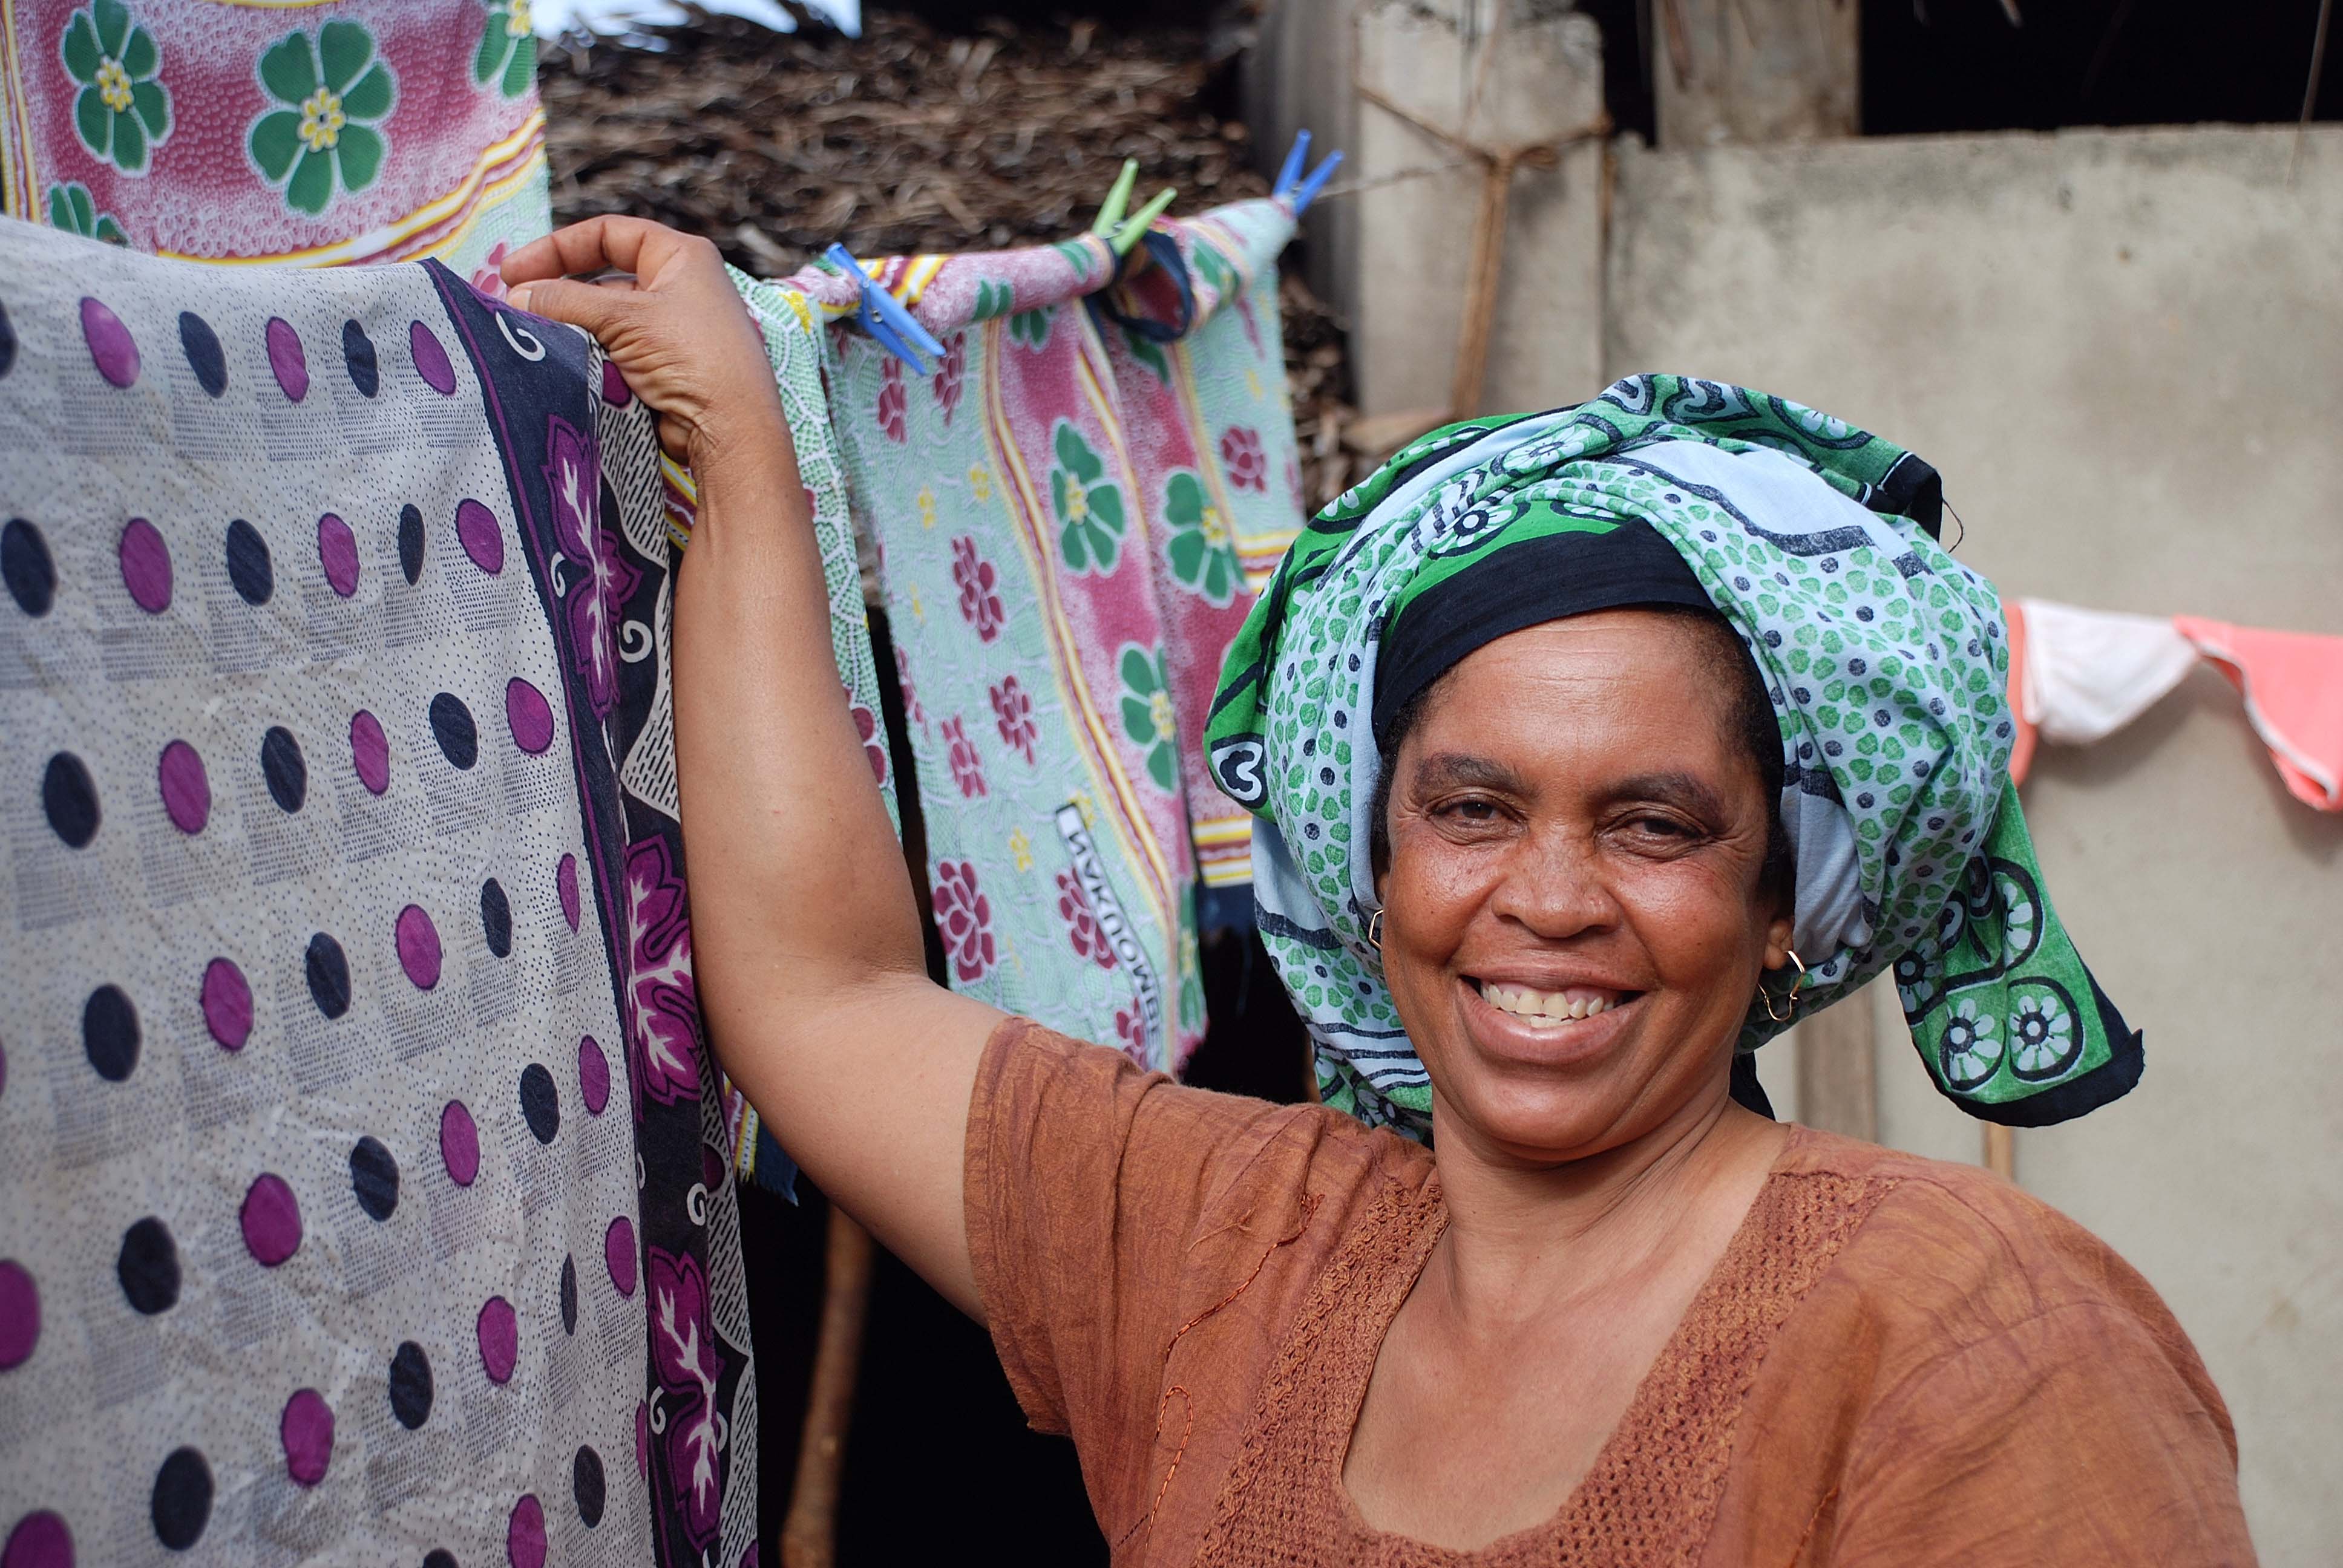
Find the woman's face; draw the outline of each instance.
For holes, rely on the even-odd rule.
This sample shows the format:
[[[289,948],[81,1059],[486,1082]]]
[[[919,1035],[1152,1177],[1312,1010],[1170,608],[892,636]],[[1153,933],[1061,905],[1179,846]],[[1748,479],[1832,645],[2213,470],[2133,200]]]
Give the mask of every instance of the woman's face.
[[[1733,1044],[1763,970],[1785,961],[1792,924],[1760,888],[1770,815],[1761,776],[1733,723],[1734,697],[1706,628],[1682,618],[1630,608],[1574,617],[1512,633],[1480,648],[1444,676],[1393,763],[1382,935],[1385,973],[1399,1011],[1433,1082],[1436,1134],[1444,1145],[1463,1135],[1493,1158],[1539,1166],[1587,1156],[1634,1140],[1724,1086]]]

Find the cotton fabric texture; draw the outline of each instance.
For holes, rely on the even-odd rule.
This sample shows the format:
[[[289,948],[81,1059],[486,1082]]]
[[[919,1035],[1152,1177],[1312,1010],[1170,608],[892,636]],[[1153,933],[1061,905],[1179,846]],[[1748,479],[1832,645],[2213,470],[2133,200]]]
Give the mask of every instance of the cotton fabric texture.
[[[1447,1222],[1431,1152],[1322,1106],[1280,1106],[1186,1089],[1017,1020],[988,1045],[970,1106],[965,1184],[968,1236],[991,1336],[1030,1422],[1074,1439],[1091,1501],[1118,1564],[1257,1564],[1432,1568],[1754,1563],[2031,1568],[2056,1563],[2251,1563],[2229,1419],[2197,1354],[2148,1284],[2081,1228],[1992,1176],[1795,1127],[1761,1194],[1577,1488],[1553,1519],[1473,1552],[1448,1551],[1375,1531],[1341,1484],[1349,1441],[1383,1336]]]
[[[665,710],[670,557],[650,415],[583,334],[498,307],[438,265],[258,274],[171,264],[8,220],[0,230],[0,843],[15,1018],[0,1050],[0,1554],[6,1563],[285,1562],[739,1563],[755,1543],[758,1468],[752,1354],[717,1082],[699,1030]]]
[[[2028,1126],[2067,1119],[2127,1091],[2141,1071],[2140,1042],[2092,980],[2050,908],[2006,769],[2015,728],[2004,698],[2007,653],[1996,593],[1936,544],[1940,481],[1916,457],[1832,417],[1747,388],[1674,377],[1636,377],[1574,408],[1454,425],[1423,437],[1308,525],[1232,648],[1205,744],[1222,788],[1255,812],[1253,869],[1262,936],[1316,1041],[1323,1098],[1370,1121],[1428,1133],[1431,1088],[1391,1001],[1366,927],[1376,906],[1368,821],[1382,761],[1374,729],[1385,630],[1448,581],[1483,563],[1570,533],[1633,538],[1640,523],[1670,543],[1751,651],[1774,704],[1785,749],[1781,814],[1796,859],[1795,946],[1810,968],[1793,1000],[1794,1021],[1892,967],[1916,1044],[1938,1089],[1975,1116]],[[1745,1051],[1784,1028],[1755,996],[1740,1040]]]
[[[858,528],[875,541],[923,809],[933,915],[953,988],[1121,1048],[1142,1064],[1177,1068],[1204,1031],[1195,910],[1200,842],[1229,873],[1230,808],[1193,763],[1219,659],[1249,605],[1241,540],[1292,528],[1292,438],[1282,379],[1261,372],[1277,356],[1272,260],[1292,227],[1283,205],[1252,201],[1158,229],[1153,282],[1116,290],[1117,261],[1098,236],[1014,252],[872,260],[864,267],[945,345],[941,361],[922,378],[841,319],[855,307],[858,280],[816,267],[786,285],[831,319],[827,382],[831,428]]]
[[[2010,767],[2013,779],[2024,783],[2037,739],[2065,745],[2092,745],[2131,723],[2169,693],[2203,658],[2219,669],[2243,698],[2245,713],[2291,796],[2316,809],[2343,811],[2343,638],[2243,627],[2196,616],[2153,617],[2030,599],[2009,602],[2010,689],[2019,730]]]
[[[330,5],[219,5],[184,0],[14,0],[0,15],[0,211],[89,237],[185,259],[325,265],[436,257],[497,294],[502,255],[548,231],[548,180],[528,0],[345,0]]]
[[[2026,598],[2007,607],[2013,629],[2023,619],[2025,642],[2023,661],[2012,664],[2020,719],[2055,744],[2091,745],[2127,726],[2172,690],[2197,663],[2197,652],[2169,618],[2086,608]]]

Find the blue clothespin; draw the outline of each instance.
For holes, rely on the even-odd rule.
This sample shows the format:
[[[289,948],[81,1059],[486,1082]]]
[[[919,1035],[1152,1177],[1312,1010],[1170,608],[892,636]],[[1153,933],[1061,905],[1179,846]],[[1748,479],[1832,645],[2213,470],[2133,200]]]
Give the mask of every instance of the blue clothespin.
[[[1282,166],[1272,191],[1272,197],[1291,198],[1294,214],[1298,216],[1319,194],[1344,156],[1340,150],[1332,153],[1304,179],[1302,173],[1311,144],[1311,134],[1306,128],[1299,131],[1294,143]]]
[[[1296,138],[1282,166],[1273,186],[1272,196],[1282,197],[1291,193],[1302,172],[1311,141],[1311,132],[1305,128],[1299,130]]]
[[[858,318],[866,332],[881,347],[924,377],[930,367],[919,357],[919,351],[940,357],[945,348],[893,297],[870,278],[842,245],[835,243],[823,252],[823,259],[842,269],[859,286],[861,302]]]
[[[1317,196],[1344,156],[1340,149],[1329,155],[1302,182],[1293,195],[1293,211],[1297,218]]]

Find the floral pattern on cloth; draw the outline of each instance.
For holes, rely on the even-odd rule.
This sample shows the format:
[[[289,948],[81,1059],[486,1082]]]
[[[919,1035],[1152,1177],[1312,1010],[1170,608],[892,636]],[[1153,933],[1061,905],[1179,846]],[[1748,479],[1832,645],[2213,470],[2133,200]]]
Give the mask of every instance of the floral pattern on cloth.
[[[497,246],[518,247],[551,226],[528,0],[340,0],[330,5],[220,5],[184,0],[15,0],[0,15],[0,212],[181,259],[329,265],[436,257],[469,276]]]
[[[272,275],[195,268],[0,221],[0,809],[9,827],[0,910],[23,970],[0,1077],[0,1548],[7,1563],[331,1561],[733,1564],[755,1548],[758,1493],[756,1389],[722,1108],[699,1021],[668,735],[654,722],[666,689],[671,553],[651,419],[587,337],[495,305],[439,265]]]
[[[1298,456],[1285,387],[1275,258],[1294,230],[1292,216],[1280,203],[1249,202],[1222,207],[1149,236],[1158,265],[1108,298],[1123,308],[1100,314],[1136,485],[1155,526],[1150,560],[1165,628],[1166,682],[1181,734],[1193,739],[1177,749],[1200,879],[1213,892],[1240,890],[1251,882],[1251,816],[1218,789],[1199,744],[1219,681],[1223,656],[1302,520]]]
[[[1082,1038],[1119,1042],[1143,1066],[1176,1070],[1201,1040],[1204,1021],[1195,937],[1195,817],[1230,814],[1192,752],[1221,655],[1250,600],[1227,556],[1235,526],[1214,500],[1221,428],[1206,428],[1196,389],[1211,383],[1213,412],[1244,394],[1244,366],[1224,367],[1190,345],[1150,339],[1155,364],[1141,367],[1110,344],[1123,330],[1084,303],[1115,279],[1114,260],[1101,239],[1084,239],[1007,253],[892,258],[862,264],[946,346],[940,363],[922,380],[850,327],[832,328],[830,413],[859,524],[878,544],[927,826],[935,914],[957,988]],[[1277,364],[1276,323],[1235,280],[1274,279],[1271,260],[1292,227],[1282,205],[1255,201],[1159,228],[1193,310],[1185,328],[1212,321],[1224,292],[1244,294]],[[817,315],[834,320],[853,311],[858,281],[816,266],[787,281]],[[1259,409],[1240,419],[1264,465],[1279,439],[1292,447],[1280,375]],[[1213,591],[1166,602],[1175,562]],[[1061,916],[1061,875],[1078,882],[1087,920]],[[1175,467],[1192,478],[1166,506]]]

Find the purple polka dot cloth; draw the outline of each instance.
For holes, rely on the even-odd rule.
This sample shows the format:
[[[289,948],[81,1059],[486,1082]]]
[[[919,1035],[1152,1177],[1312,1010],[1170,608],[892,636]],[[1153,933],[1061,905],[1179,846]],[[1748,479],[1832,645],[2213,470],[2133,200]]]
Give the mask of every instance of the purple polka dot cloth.
[[[320,271],[201,269],[0,219],[0,921],[14,974],[0,1031],[0,1568],[147,1563],[714,1564],[735,1568],[755,1552],[758,1419],[727,1130],[697,1010],[675,798],[667,647],[673,558],[651,417],[588,338],[490,300],[436,264]]]

